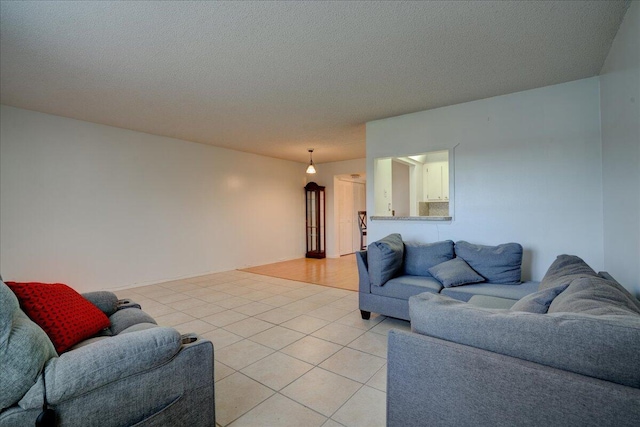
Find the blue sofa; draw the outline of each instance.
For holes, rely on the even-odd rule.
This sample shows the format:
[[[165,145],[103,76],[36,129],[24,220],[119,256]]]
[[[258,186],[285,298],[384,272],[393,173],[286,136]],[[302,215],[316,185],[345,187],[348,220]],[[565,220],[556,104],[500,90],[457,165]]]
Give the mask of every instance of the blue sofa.
[[[368,250],[356,252],[359,277],[359,307],[363,319],[369,319],[371,312],[409,321],[409,297],[425,292],[446,295],[461,301],[468,301],[472,298],[479,304],[483,304],[484,300],[499,297],[506,308],[521,298],[538,290],[539,282],[533,281],[521,282],[522,246],[516,243],[509,243],[496,246],[475,245],[464,241],[454,242],[449,240],[430,244],[403,242],[400,234],[392,234],[369,245]],[[437,277],[433,276],[432,272],[436,272]]]
[[[640,419],[640,302],[608,275],[595,272],[576,256],[561,255],[552,265],[540,284],[540,290],[521,299],[509,309],[482,308],[441,294],[425,293],[411,297],[409,303],[412,332],[390,330],[388,342],[387,423],[388,427],[434,426],[617,426],[637,426]]]

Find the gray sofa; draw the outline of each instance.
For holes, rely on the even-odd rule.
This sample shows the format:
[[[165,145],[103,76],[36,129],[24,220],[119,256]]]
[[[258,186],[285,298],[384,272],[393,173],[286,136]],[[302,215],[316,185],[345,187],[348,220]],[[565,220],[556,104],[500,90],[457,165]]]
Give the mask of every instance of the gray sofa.
[[[409,298],[422,292],[440,293],[462,301],[468,301],[476,295],[483,297],[499,297],[513,303],[521,298],[538,290],[539,282],[531,281],[521,282],[522,246],[516,243],[510,243],[494,246],[475,245],[464,241],[454,242],[449,240],[427,244],[421,243],[403,242],[400,234],[392,234],[368,246],[368,250],[356,252],[356,257],[359,275],[359,307],[363,319],[368,319],[372,312],[409,321]],[[442,271],[441,266],[450,267],[447,271]],[[436,272],[437,278],[429,271]]]
[[[541,283],[539,291],[520,300],[509,309],[483,308],[442,295],[425,293],[409,298],[412,332],[390,330],[388,341],[387,426],[402,426],[637,426],[640,418],[640,302],[615,281],[594,272],[580,258],[564,255],[556,260]]]
[[[180,335],[175,329],[157,326],[152,318],[140,310],[136,304],[120,300],[111,292],[95,292],[82,295],[109,317],[110,327],[97,336],[88,339],[58,355],[46,333],[23,312],[15,295],[7,285],[0,280],[0,415],[0,427],[33,425],[43,409],[45,383],[47,403],[56,412],[57,426],[165,426],[170,425],[215,426],[212,342],[198,338],[195,334]]]

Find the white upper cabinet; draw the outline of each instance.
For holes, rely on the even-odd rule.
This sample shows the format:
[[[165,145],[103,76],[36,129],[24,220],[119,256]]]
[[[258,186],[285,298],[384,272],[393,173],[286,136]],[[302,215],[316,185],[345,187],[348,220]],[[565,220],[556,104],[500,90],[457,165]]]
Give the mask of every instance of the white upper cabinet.
[[[426,201],[441,200],[449,200],[449,165],[447,161],[439,161],[437,162],[429,162],[424,165],[424,171],[423,175],[424,179],[424,197]]]

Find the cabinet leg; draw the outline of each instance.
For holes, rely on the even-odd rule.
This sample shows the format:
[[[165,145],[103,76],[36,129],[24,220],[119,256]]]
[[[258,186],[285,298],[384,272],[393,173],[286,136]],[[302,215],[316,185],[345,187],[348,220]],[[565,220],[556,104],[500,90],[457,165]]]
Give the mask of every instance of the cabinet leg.
[[[360,309],[362,319],[366,320],[370,319],[371,313],[372,312],[361,310]]]

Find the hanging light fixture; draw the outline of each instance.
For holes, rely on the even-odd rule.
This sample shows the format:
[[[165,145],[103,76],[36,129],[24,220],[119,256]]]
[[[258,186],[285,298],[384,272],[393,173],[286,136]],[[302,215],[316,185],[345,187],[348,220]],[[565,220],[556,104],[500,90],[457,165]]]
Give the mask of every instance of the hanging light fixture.
[[[313,149],[309,149],[310,157],[310,162],[308,168],[306,169],[306,173],[309,174],[315,174],[316,172],[316,170],[313,163],[312,157]]]

